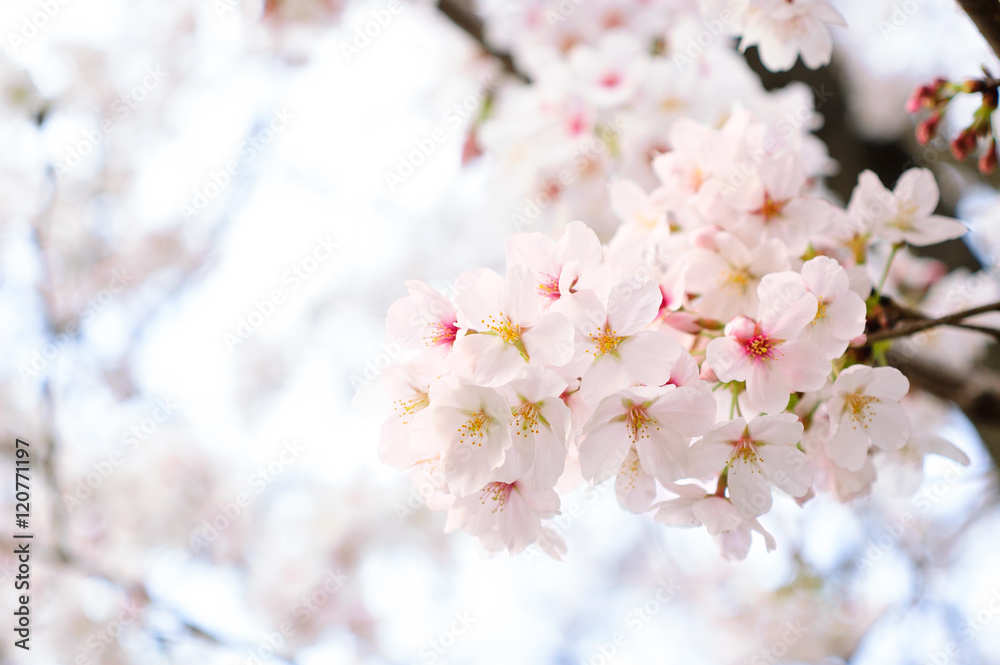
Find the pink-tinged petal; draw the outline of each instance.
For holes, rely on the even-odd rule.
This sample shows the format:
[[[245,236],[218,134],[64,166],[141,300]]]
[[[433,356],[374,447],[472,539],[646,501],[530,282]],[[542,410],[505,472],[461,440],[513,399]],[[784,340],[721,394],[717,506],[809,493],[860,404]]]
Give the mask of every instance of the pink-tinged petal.
[[[850,340],[864,333],[866,318],[866,309],[864,301],[854,291],[845,291],[833,301],[826,304],[823,319],[817,320],[817,326],[823,325],[830,334],[841,340]]]
[[[869,405],[871,416],[866,428],[867,432],[872,444],[884,450],[897,450],[906,444],[910,436],[911,424],[909,417],[897,402],[879,400]]]
[[[845,19],[833,5],[826,2],[817,2],[812,4],[809,10],[811,15],[820,22],[830,25],[846,28],[848,25]]]
[[[436,433],[434,426],[433,409],[424,408],[413,414],[395,413],[386,420],[381,427],[378,449],[379,459],[384,463],[397,468],[408,468],[422,461],[436,456],[443,452],[441,439]]]
[[[556,243],[556,257],[564,266],[571,261],[576,262],[578,271],[582,273],[595,269],[602,259],[603,253],[602,244],[594,231],[582,221],[573,221],[567,225],[563,235],[559,237]]]
[[[554,257],[555,249],[555,242],[545,234],[531,232],[533,233],[518,233],[509,237],[505,244],[506,263],[510,266],[523,266],[529,268],[535,275],[542,274],[557,276],[560,267]]]
[[[694,504],[692,511],[695,518],[704,525],[710,535],[717,535],[737,529],[744,521],[738,510],[733,506],[731,502],[721,497],[708,497]]]
[[[747,523],[752,530],[762,535],[765,541],[765,545],[768,552],[775,551],[777,544],[773,536],[769,532],[764,529],[757,519],[747,520]]]
[[[474,334],[464,336],[455,341],[455,354],[476,359],[473,366],[474,382],[484,386],[496,386],[506,383],[516,377],[525,362],[520,353],[513,345],[504,343],[498,336],[487,334]]]
[[[778,354],[772,362],[773,371],[782,375],[786,384],[794,391],[811,391],[818,390],[824,386],[832,370],[830,362],[825,354],[814,343],[804,340],[797,340],[780,345],[778,349]]]
[[[500,447],[486,444],[479,445],[472,443],[460,443],[455,445],[443,455],[444,465],[444,472],[450,492],[462,496],[467,495],[477,491],[495,479],[493,470],[502,463],[504,450]],[[499,461],[497,461],[497,451],[499,451]]]
[[[564,469],[567,455],[565,437],[559,437],[551,432],[547,433],[543,433],[535,437],[535,452],[532,466],[522,479],[524,483],[535,489],[551,488],[555,486]]]
[[[496,317],[501,308],[500,305],[504,289],[504,278],[492,270],[484,269],[474,269],[463,273],[456,279],[454,299],[456,304],[458,327],[484,331],[492,317]]]
[[[508,399],[513,403],[519,402],[521,398],[529,402],[539,402],[548,397],[558,397],[567,387],[566,380],[551,370],[537,365],[524,365],[521,370],[519,375],[500,391],[505,395],[509,394]]]
[[[528,354],[530,362],[551,367],[560,367],[569,362],[573,357],[575,332],[571,323],[566,317],[559,313],[551,312],[544,315],[536,325],[522,332],[521,339]]]
[[[752,456],[749,461],[742,456],[736,456],[729,465],[728,478],[729,493],[731,502],[744,517],[755,517],[766,513],[770,510],[772,503],[770,484],[759,463]]]
[[[513,422],[510,427],[511,446],[505,452],[505,457],[502,464],[498,466],[494,475],[496,480],[508,483],[512,483],[524,476],[534,463],[536,447],[534,436],[524,436],[519,422]]]
[[[787,405],[792,391],[783,375],[779,371],[771,369],[766,362],[755,362],[751,364],[749,375],[746,379],[747,396],[755,409],[770,414],[778,413],[784,410]]]
[[[764,161],[760,168],[760,175],[771,198],[776,201],[782,201],[798,197],[806,181],[806,167],[801,157],[795,153],[790,152],[774,156]]]
[[[543,304],[538,295],[535,281],[529,269],[522,266],[511,266],[507,271],[505,289],[501,302],[500,313],[505,316],[513,323],[522,327],[535,326],[542,314]]]
[[[672,526],[698,526],[702,523],[693,515],[693,506],[701,501],[704,494],[703,489],[700,493],[702,496],[684,497],[666,501],[657,505],[657,511],[654,516],[655,521]]]
[[[941,216],[934,215],[930,217],[914,221],[914,228],[903,232],[904,239],[911,245],[921,247],[936,244],[948,240],[963,237],[968,231],[968,227],[957,220]]]
[[[806,287],[820,299],[832,299],[848,290],[849,286],[849,279],[846,271],[837,260],[826,256],[818,256],[802,264],[801,274]]]
[[[632,446],[625,429],[624,422],[601,424],[586,432],[580,444],[579,457],[580,457],[581,473],[585,479],[597,484],[617,474],[620,467]]]
[[[617,474],[616,483],[616,496],[620,506],[628,511],[638,514],[648,511],[651,507],[656,495],[655,479],[641,467],[637,452],[632,448]]]
[[[731,266],[739,268],[745,268],[751,265],[752,256],[750,251],[744,243],[732,234],[723,232],[716,235],[715,240],[717,246],[720,254]]]
[[[718,477],[726,465],[734,450],[734,446],[729,443],[717,441],[703,441],[695,443],[688,451],[688,463],[686,474],[694,479],[707,480]]]
[[[721,548],[723,557],[729,561],[741,561],[745,559],[750,549],[752,537],[750,529],[744,524],[738,528],[721,534],[715,537],[717,543]],[[781,71],[778,68],[771,71]]]
[[[933,454],[942,456],[952,460],[963,466],[967,466],[971,463],[969,457],[959,448],[949,441],[939,436],[927,436],[922,438],[923,448],[927,454]]]
[[[746,381],[753,367],[744,347],[734,337],[726,336],[710,341],[706,350],[706,357],[709,365],[721,381]]]
[[[646,411],[659,422],[686,437],[702,436],[714,425],[717,407],[715,399],[707,384],[674,388],[657,400]]]
[[[449,344],[454,338],[456,313],[453,304],[441,294],[425,283],[419,280],[408,280],[406,284],[408,296],[398,300],[390,306],[387,315],[387,330],[389,338],[409,348],[422,349],[439,344]]]
[[[662,483],[670,483],[682,477],[687,463],[687,442],[670,431],[669,427],[663,427],[656,429],[650,425],[646,427],[647,436],[641,438],[634,444],[643,468]]]
[[[671,369],[680,356],[682,350],[678,344],[666,334],[654,331],[641,331],[628,338],[618,345],[617,350],[622,362],[632,379],[636,382],[651,386],[658,386],[668,383]]]
[[[789,413],[780,413],[772,416],[763,416],[750,421],[749,426],[750,437],[753,441],[771,446],[792,446],[801,441],[803,434],[803,426],[796,415]]]
[[[758,289],[760,300],[758,320],[762,328],[770,337],[786,340],[796,338],[805,327],[813,321],[817,314],[818,302],[816,296],[806,291],[802,278],[798,273],[788,271],[766,275],[762,280]]]
[[[894,188],[893,193],[898,200],[915,207],[915,214],[919,217],[927,217],[933,213],[939,201],[940,195],[938,186],[932,172],[925,168],[910,168],[900,176]]]
[[[627,179],[619,179],[611,182],[608,186],[608,198],[612,210],[622,223],[637,222],[648,207],[648,194],[636,183]]]
[[[871,378],[865,391],[868,394],[876,396],[882,399],[899,401],[909,392],[909,381],[899,370],[893,367],[871,368]]]
[[[758,448],[758,455],[762,461],[762,465],[770,481],[781,490],[794,497],[801,497],[806,495],[813,485],[813,471],[805,454],[793,446],[775,445],[765,445]]]
[[[840,419],[836,430],[827,444],[827,453],[833,463],[852,472],[859,471],[866,463],[870,441],[864,428],[856,425],[850,417],[846,415]]]
[[[587,369],[582,378],[580,394],[584,401],[589,404],[595,404],[609,395],[619,391],[629,386],[631,382],[627,369],[622,361],[612,355],[602,355]]]
[[[657,317],[662,300],[662,294],[657,283],[651,280],[647,280],[638,285],[631,282],[621,282],[613,288],[609,296],[607,322],[616,336],[630,336],[650,325]]]
[[[757,275],[765,275],[789,270],[790,264],[787,249],[783,242],[775,238],[771,238],[763,241],[754,248],[752,254],[752,259],[749,265],[750,273]]]
[[[840,373],[832,386],[834,393],[850,394],[858,390],[864,390],[871,382],[873,378],[873,368],[863,365],[853,365]]]
[[[859,233],[868,233],[892,216],[894,208],[894,199],[892,193],[884,187],[876,174],[869,170],[865,170],[859,176],[858,184],[853,191],[848,207],[849,216],[857,222]]]

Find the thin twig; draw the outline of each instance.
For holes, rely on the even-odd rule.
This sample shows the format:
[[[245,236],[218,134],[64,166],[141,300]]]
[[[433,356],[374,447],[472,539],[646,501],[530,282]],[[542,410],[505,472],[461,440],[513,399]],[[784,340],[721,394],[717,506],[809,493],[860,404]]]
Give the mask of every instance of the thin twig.
[[[487,53],[498,60],[503,65],[504,70],[520,79],[525,83],[530,82],[530,78],[518,68],[509,54],[496,49],[486,42],[483,21],[473,12],[466,2],[459,0],[438,0],[437,9],[453,23],[471,37]]]
[[[867,344],[889,339],[908,336],[929,329],[945,325],[959,325],[966,328],[971,327],[963,323],[964,319],[987,312],[1000,311],[1000,302],[980,306],[938,318],[907,321],[893,328],[872,333],[867,336]],[[992,334],[1000,331],[994,331],[985,327],[981,332],[991,331]]]

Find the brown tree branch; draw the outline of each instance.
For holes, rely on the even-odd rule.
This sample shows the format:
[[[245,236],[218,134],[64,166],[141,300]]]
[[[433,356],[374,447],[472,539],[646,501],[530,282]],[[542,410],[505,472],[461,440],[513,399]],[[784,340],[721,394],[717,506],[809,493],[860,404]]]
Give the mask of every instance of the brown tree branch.
[[[1000,3],[996,0],[957,0],[960,6],[967,13],[995,53],[1000,57]]]
[[[454,24],[475,40],[484,51],[498,60],[503,66],[505,71],[515,76],[524,82],[530,82],[529,77],[518,68],[509,54],[498,50],[486,42],[483,21],[478,17],[468,4],[462,0],[439,0],[436,8]]]
[[[1000,331],[982,327],[963,324],[964,319],[987,312],[1000,311],[1000,302],[980,306],[934,319],[923,318],[915,320],[908,320],[890,329],[873,332],[867,336],[867,343],[872,343],[884,340],[912,335],[925,330],[944,325],[954,325],[996,336]]]

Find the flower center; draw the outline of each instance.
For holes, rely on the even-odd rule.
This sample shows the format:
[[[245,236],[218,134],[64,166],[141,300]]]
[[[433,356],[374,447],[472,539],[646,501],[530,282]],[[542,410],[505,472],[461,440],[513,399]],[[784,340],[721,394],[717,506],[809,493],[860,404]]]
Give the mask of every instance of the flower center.
[[[720,281],[723,288],[729,290],[734,290],[744,295],[747,291],[752,277],[746,269],[740,269],[735,271],[724,273]]]
[[[481,491],[481,504],[486,505],[488,500],[493,502],[493,508],[491,513],[502,512],[504,509],[514,485],[501,482],[492,482],[484,487]]]
[[[481,321],[488,329],[499,335],[504,342],[510,344],[516,344],[520,342],[521,329],[519,325],[514,324],[500,312],[500,320],[490,314],[489,321]]]
[[[753,440],[750,439],[749,435],[746,431],[741,438],[735,442],[735,449],[732,455],[731,460],[740,457],[747,462],[753,462],[758,460],[757,451],[757,447]]]
[[[649,424],[655,425],[657,421],[647,413],[643,405],[637,405],[633,404],[628,409],[625,416],[626,426],[633,444],[640,439],[649,437],[645,430]],[[655,429],[659,430],[658,425]]]
[[[765,358],[770,359],[774,358],[775,352],[775,348],[780,344],[780,340],[776,340],[761,332],[757,332],[754,336],[744,342],[746,351],[752,358],[757,359]]]
[[[537,403],[524,402],[521,406],[512,408],[512,413],[514,417],[513,427],[515,435],[527,437],[530,433],[539,434],[539,423],[541,419],[539,407]]]
[[[557,276],[550,275],[546,274],[544,281],[538,284],[538,291],[541,296],[550,300],[557,300],[560,298],[561,294],[559,286],[559,280]]]
[[[427,346],[434,346],[444,344],[451,344],[456,340],[458,329],[454,322],[436,322],[427,324],[425,328],[427,332],[424,337],[425,342]]]
[[[408,399],[400,399],[394,401],[394,410],[404,424],[409,424],[412,420],[415,414],[429,405],[429,399],[427,394],[423,392],[419,392]]]
[[[492,420],[482,409],[478,412],[473,414],[458,430],[460,434],[460,443],[464,443],[467,435],[475,445],[482,446],[482,438],[487,432]]]
[[[626,338],[617,336],[614,330],[608,330],[607,324],[605,324],[604,330],[597,335],[591,333],[587,335],[591,338],[591,343],[595,345],[595,349],[592,351],[588,349],[587,352],[594,354],[595,359],[606,354],[615,352],[618,345]]]
[[[866,429],[871,422],[873,415],[872,411],[869,407],[870,403],[879,401],[877,397],[865,395],[860,390],[846,397],[845,410],[849,410],[851,418],[855,423],[854,428],[856,428],[858,423]]]
[[[810,325],[816,325],[820,320],[825,318],[828,305],[827,301],[823,299],[818,299],[818,306],[816,315]]]
[[[888,222],[888,226],[896,228],[906,232],[913,229],[913,219],[917,212],[917,207],[914,203],[900,202],[897,207],[897,214],[893,219]]]
[[[771,198],[770,194],[765,192],[765,199],[763,204],[760,209],[756,210],[755,214],[761,215],[765,221],[770,221],[780,215],[787,201],[776,201]]]

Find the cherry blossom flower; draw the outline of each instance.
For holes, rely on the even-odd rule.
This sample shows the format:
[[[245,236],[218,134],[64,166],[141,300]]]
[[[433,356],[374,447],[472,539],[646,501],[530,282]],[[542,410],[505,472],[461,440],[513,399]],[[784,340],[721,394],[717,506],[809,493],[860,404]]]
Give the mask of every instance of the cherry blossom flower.
[[[708,478],[716,476],[726,468],[730,500],[744,518],[756,517],[769,511],[772,503],[771,486],[775,486],[794,497],[804,497],[812,486],[813,472],[804,453],[795,446],[802,438],[804,428],[795,415],[786,413],[757,417],[748,423],[742,417],[719,424],[690,448],[688,474],[695,478]]]
[[[846,27],[846,23],[838,11],[826,0],[758,0],[746,12],[747,17],[740,43],[740,50],[745,51],[750,45],[757,45],[761,61],[770,71],[785,71],[792,68],[799,55],[807,67],[814,69],[829,64],[833,50],[833,43],[827,25]]]
[[[506,280],[493,271],[482,269],[465,272],[456,280],[455,291],[459,326],[473,333],[461,335],[454,344],[453,362],[462,364],[475,382],[481,385],[499,385],[512,379],[524,364],[529,362],[556,367],[563,365],[571,359],[573,328],[563,315],[552,312],[545,313],[531,274],[526,267],[517,266],[508,269]]]
[[[560,399],[567,387],[567,382],[550,370],[534,365],[523,367],[522,374],[498,390],[506,396],[513,417],[509,425],[512,444],[506,455],[504,464],[497,469],[497,478],[505,483],[519,480],[521,484],[538,489],[554,487],[563,470],[567,452],[566,444],[570,423],[570,408]]]
[[[639,40],[624,32],[613,32],[602,38],[598,48],[582,45],[576,46],[569,54],[568,63],[571,73],[580,83],[580,90],[584,97],[598,108],[614,107],[628,101],[641,84],[648,65],[648,59]]]
[[[382,380],[387,394],[392,402],[393,414],[385,420],[380,430],[379,457],[385,463],[398,468],[406,468],[440,453],[443,448],[433,426],[433,409],[427,408],[430,404],[428,381],[424,372],[419,370],[417,362],[404,365],[391,365],[382,371]]]
[[[530,269],[536,283],[538,292],[546,305],[584,286],[578,284],[581,278],[598,266],[602,257],[602,245],[593,230],[580,221],[570,223],[556,241],[542,233],[520,233],[510,237],[506,242],[506,259],[509,266],[523,266]]]
[[[687,290],[699,296],[693,307],[704,317],[727,321],[739,315],[755,316],[759,303],[758,290],[761,278],[766,274],[789,269],[789,263],[785,246],[777,239],[766,240],[751,249],[734,235],[725,232],[714,235],[715,251],[697,249],[690,252],[690,262],[685,275]]]
[[[721,381],[745,381],[748,399],[755,408],[771,415],[785,409],[791,392],[817,390],[823,386],[831,370],[830,363],[821,349],[812,342],[800,338],[804,330],[817,316],[818,302],[816,296],[806,291],[801,276],[792,271],[766,275],[759,288],[760,316],[758,322],[741,316],[725,326],[725,336],[711,341],[707,348],[707,360]]]
[[[479,490],[457,498],[449,509],[445,532],[451,532],[460,529],[473,536],[478,536],[487,550],[498,551],[505,548],[512,554],[518,553],[538,540],[543,531],[542,519],[549,519],[558,512],[560,503],[558,494],[552,489],[533,490],[519,482],[510,483],[491,482]],[[549,530],[542,542],[554,550],[553,544],[562,540]]]
[[[907,171],[900,177],[893,191],[887,190],[875,174],[867,170],[861,173],[857,186],[852,194],[848,208],[848,212],[860,229],[891,243],[906,242],[915,246],[925,246],[960,237],[966,233],[967,228],[957,220],[933,214],[939,199],[939,189],[929,169],[915,168]]]
[[[838,358],[845,352],[850,341],[864,333],[866,320],[866,307],[861,297],[850,288],[850,282],[847,272],[835,259],[820,255],[803,264],[801,273],[806,289],[818,299],[817,315],[806,328],[803,337],[817,344],[830,360]]]
[[[827,224],[833,209],[830,203],[817,197],[802,196],[808,175],[804,161],[798,154],[789,152],[764,159],[754,177],[749,178],[747,184],[723,198],[743,214],[729,225],[723,220],[723,225],[744,238],[774,238],[781,241],[792,256],[800,256],[805,252],[812,236],[821,234]]]
[[[597,482],[619,474],[629,458],[631,449],[635,448],[638,461],[644,471],[664,483],[672,482],[681,476],[687,460],[687,449],[690,438],[704,434],[711,425],[716,411],[715,401],[707,387],[683,387],[667,386],[662,388],[638,387],[621,391],[602,400],[585,426],[580,447],[581,471],[586,479]]]
[[[610,292],[606,309],[592,292],[584,292],[567,304],[565,310],[574,322],[577,332],[577,355],[572,369],[582,371],[581,395],[588,403],[595,404],[604,396],[635,383],[657,386],[667,383],[671,366],[680,355],[681,349],[671,338],[663,333],[645,329],[657,318],[662,300],[662,295],[658,285],[650,280],[642,280],[638,286],[628,282],[619,283]]]
[[[874,368],[862,365],[854,365],[840,373],[832,387],[833,395],[829,402],[828,408],[835,427],[827,447],[830,458],[838,465],[852,471],[860,469],[864,464],[870,447],[874,445],[884,450],[897,450],[905,445],[910,433],[910,422],[899,402],[908,391],[910,383],[899,370],[891,367]]]
[[[669,489],[678,494],[678,498],[668,500],[655,505],[656,511],[654,518],[657,522],[674,526],[704,526],[709,534],[715,539],[724,557],[728,560],[742,560],[746,558],[751,542],[751,532],[756,531],[764,537],[767,550],[772,552],[777,546],[773,536],[764,529],[756,518],[746,518],[732,504],[728,498],[707,494],[699,487],[691,485],[671,485]]]
[[[893,451],[884,451],[875,458],[880,485],[898,496],[912,496],[922,485],[925,460],[929,455],[937,455],[951,460],[963,466],[970,465],[970,459],[963,451],[935,431],[947,419],[948,405],[941,400],[926,393],[910,393],[900,402],[911,423],[911,436],[903,447]]]
[[[409,280],[405,283],[409,295],[395,302],[389,309],[387,317],[387,327],[390,338],[409,348],[419,349],[438,346],[452,346],[458,333],[455,307],[444,295],[420,280]]]
[[[513,420],[508,402],[493,388],[464,384],[453,378],[437,382],[431,388],[430,399],[434,406],[434,426],[446,446],[443,454],[444,470],[450,491],[460,495],[465,495],[480,489],[493,479],[495,469],[503,463],[507,449],[511,447],[510,425]]]

